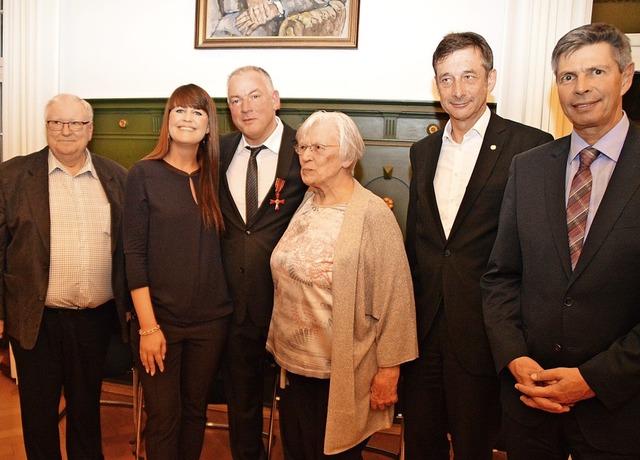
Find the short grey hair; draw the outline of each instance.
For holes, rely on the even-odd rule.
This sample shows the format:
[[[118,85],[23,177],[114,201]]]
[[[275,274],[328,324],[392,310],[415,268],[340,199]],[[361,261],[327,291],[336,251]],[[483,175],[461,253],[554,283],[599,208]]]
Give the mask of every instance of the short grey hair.
[[[255,72],[259,74],[264,78],[266,85],[270,92],[275,91],[273,83],[271,77],[267,71],[260,67],[251,65],[246,65],[248,66],[243,66],[236,69],[230,73],[227,79],[227,89],[232,78],[242,74],[251,72]]]
[[[563,36],[557,43],[552,53],[551,63],[553,72],[557,75],[558,62],[560,58],[571,54],[585,46],[603,43],[608,43],[611,47],[614,59],[621,73],[632,61],[632,56],[630,42],[627,36],[614,25],[603,23],[594,23],[581,26],[570,31]]]
[[[76,102],[80,102],[83,106],[89,115],[89,121],[93,121],[93,117],[94,115],[92,106],[85,100],[73,94],[64,93],[60,93],[49,100],[45,106],[44,110],[45,122],[48,120],[48,116],[50,108],[53,104],[60,101],[64,99],[69,99]]]
[[[326,125],[331,125],[338,131],[338,135],[340,147],[339,153],[340,157],[343,161],[352,161],[351,170],[352,176],[357,162],[363,156],[365,148],[365,144],[357,126],[353,120],[348,116],[341,112],[327,112],[322,110],[315,112],[309,116],[297,130],[296,139],[298,140],[306,135],[310,128],[319,124]]]

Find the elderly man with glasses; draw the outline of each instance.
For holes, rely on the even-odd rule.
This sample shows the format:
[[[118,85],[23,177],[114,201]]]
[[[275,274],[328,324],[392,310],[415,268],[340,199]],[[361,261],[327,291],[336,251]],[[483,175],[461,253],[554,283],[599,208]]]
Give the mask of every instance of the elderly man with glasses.
[[[124,332],[130,301],[124,279],[124,264],[120,228],[125,168],[112,161],[90,153],[87,147],[93,132],[93,111],[88,103],[75,95],[61,94],[50,100],[45,108],[47,147],[38,152],[14,158],[0,165],[0,265],[3,280],[0,284],[0,336],[7,335],[13,348],[18,375],[23,434],[28,459],[61,459],[58,418],[61,393],[64,392],[66,407],[66,451],[69,459],[102,459],[99,403],[104,362],[111,334],[119,328]]]

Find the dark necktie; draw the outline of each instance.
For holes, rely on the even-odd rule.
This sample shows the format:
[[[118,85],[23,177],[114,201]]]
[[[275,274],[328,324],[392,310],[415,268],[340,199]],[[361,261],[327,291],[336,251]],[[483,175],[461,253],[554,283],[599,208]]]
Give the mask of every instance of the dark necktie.
[[[571,258],[571,264],[573,270],[582,251],[591,194],[592,184],[592,177],[590,166],[600,152],[592,147],[587,147],[579,153],[580,157],[580,166],[572,181],[567,206],[567,222],[569,246]]]
[[[263,144],[259,146],[255,147],[246,146],[246,148],[250,150],[250,156],[247,168],[245,187],[246,215],[245,223],[251,222],[258,210],[258,177],[257,156],[260,151],[266,148]]]

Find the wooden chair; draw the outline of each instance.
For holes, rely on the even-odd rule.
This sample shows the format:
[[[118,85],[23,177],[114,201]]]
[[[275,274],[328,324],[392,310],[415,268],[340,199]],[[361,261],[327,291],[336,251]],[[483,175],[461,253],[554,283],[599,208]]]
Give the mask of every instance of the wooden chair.
[[[131,408],[133,413],[134,438],[130,442],[132,445],[132,452],[135,459],[139,459],[141,436],[141,424],[143,405],[142,387],[139,378],[138,371],[133,364],[133,357],[130,344],[126,344],[121,341],[118,335],[114,334],[111,339],[105,362],[104,375],[104,379],[131,384],[131,401],[125,401],[113,399],[100,399],[101,405]]]

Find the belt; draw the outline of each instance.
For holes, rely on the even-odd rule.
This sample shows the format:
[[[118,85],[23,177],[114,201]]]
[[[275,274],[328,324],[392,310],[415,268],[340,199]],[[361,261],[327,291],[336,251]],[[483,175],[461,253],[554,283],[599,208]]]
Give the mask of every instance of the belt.
[[[45,311],[56,313],[67,316],[72,315],[86,313],[96,312],[101,309],[107,306],[111,305],[115,305],[114,298],[104,303],[95,307],[66,306],[53,306],[45,305]]]

